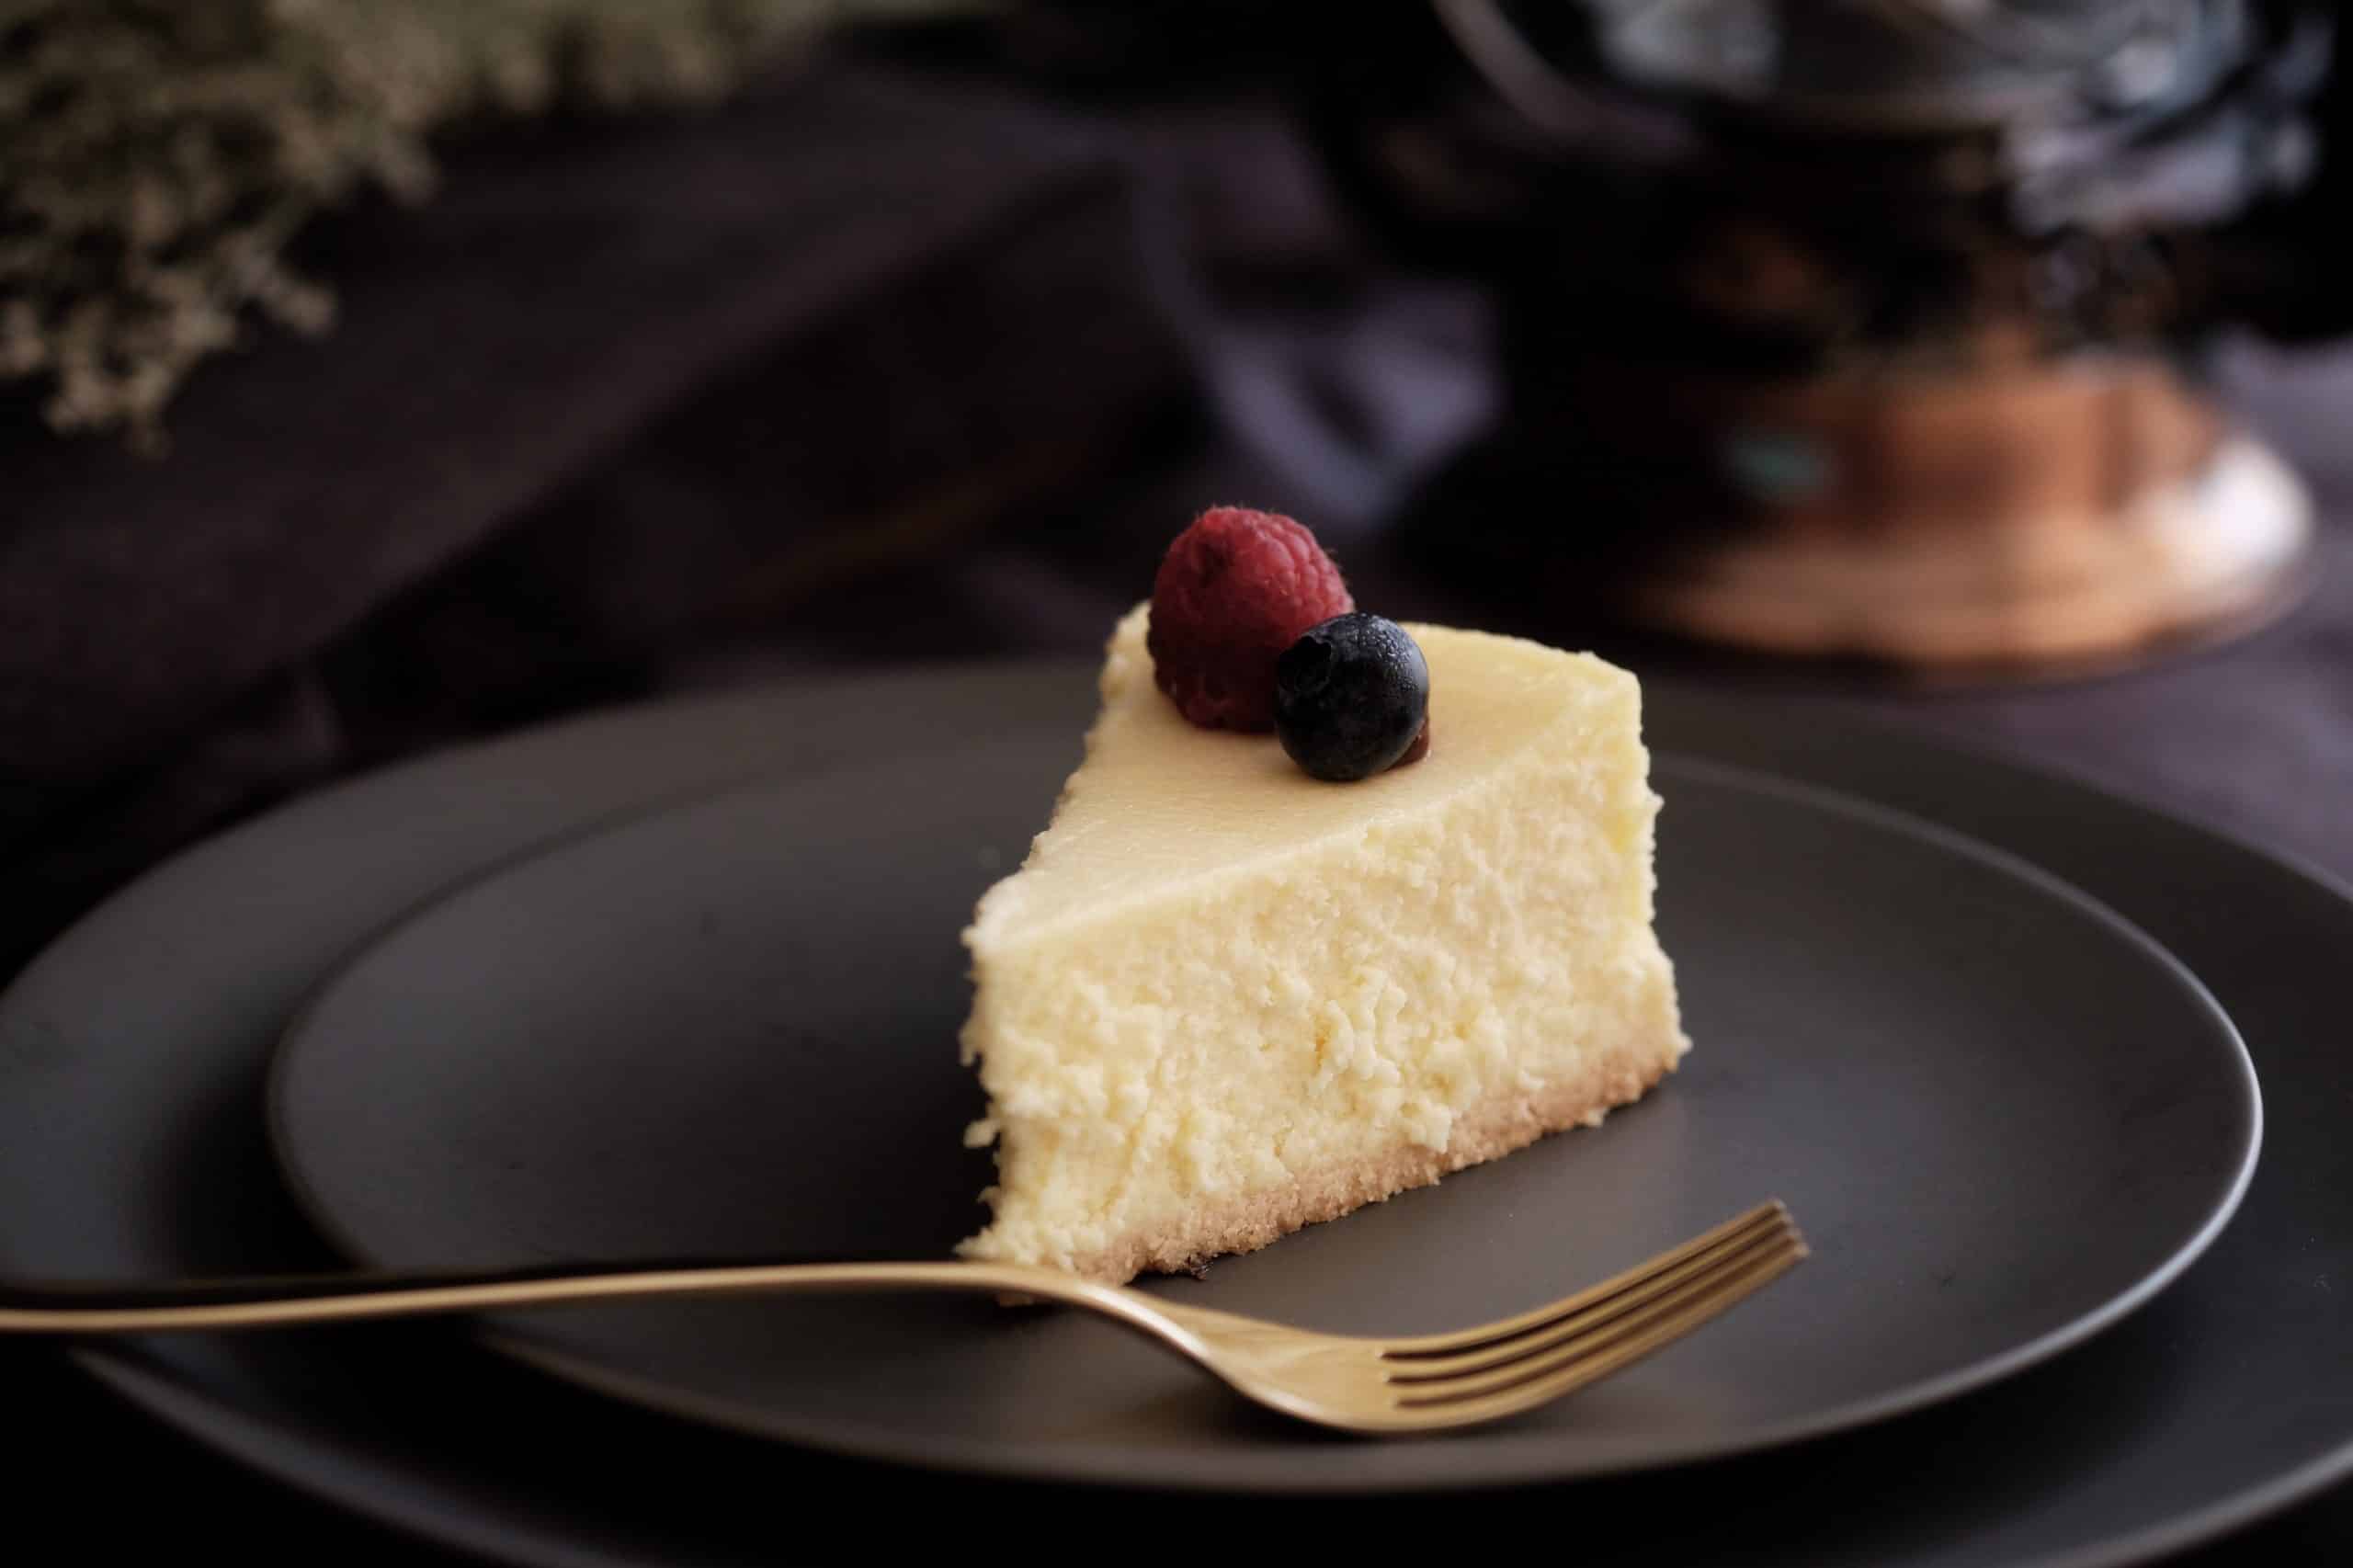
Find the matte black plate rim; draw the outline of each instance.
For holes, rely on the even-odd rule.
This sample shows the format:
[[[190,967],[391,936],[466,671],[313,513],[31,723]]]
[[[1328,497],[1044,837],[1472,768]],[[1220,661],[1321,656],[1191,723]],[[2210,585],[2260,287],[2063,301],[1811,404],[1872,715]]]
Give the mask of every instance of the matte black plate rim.
[[[961,1438],[917,1438],[896,1427],[858,1428],[778,1414],[761,1415],[539,1342],[527,1331],[484,1324],[474,1331],[487,1346],[592,1391],[680,1418],[800,1448],[939,1472],[1061,1483],[1300,1496],[1456,1490],[1606,1479],[1761,1452],[1898,1417],[1991,1385],[2079,1346],[2153,1300],[2198,1259],[2231,1222],[2252,1180],[2262,1143],[2262,1098],[2252,1060],[2234,1022],[2202,982],[2164,946],[2107,904],[2021,857],[1924,818],[1838,790],[1732,764],[1662,750],[1653,754],[1656,776],[1699,778],[1787,800],[1931,843],[1957,856],[1990,864],[2101,926],[2168,973],[2208,1016],[2232,1051],[2244,1126],[2235,1162],[2218,1182],[2206,1211],[2165,1259],[2097,1308],[2045,1334],[1941,1376],[1723,1439],[1699,1437],[1603,1466],[1563,1464],[1541,1437],[1518,1435],[1506,1425],[1455,1437],[1429,1468],[1407,1479],[1288,1475],[1256,1463],[1190,1460],[1170,1466],[1162,1455],[1110,1445],[1070,1446],[1041,1459],[1034,1450]],[[325,972],[290,1017],[268,1067],[267,1127],[279,1173],[304,1215],[338,1251],[364,1266],[378,1263],[306,1179],[287,1125],[285,1080],[318,1004],[381,943],[445,903],[538,861],[666,813],[774,784],[769,780],[741,781],[620,815],[459,881],[390,924]]]

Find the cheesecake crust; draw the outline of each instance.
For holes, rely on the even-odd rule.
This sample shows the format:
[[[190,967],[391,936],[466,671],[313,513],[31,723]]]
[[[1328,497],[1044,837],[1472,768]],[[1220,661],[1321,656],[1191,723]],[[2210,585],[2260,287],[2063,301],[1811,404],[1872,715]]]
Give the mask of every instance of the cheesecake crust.
[[[1367,1161],[1306,1173],[1289,1185],[1197,1204],[1174,1223],[1134,1232],[1108,1248],[1074,1261],[1074,1271],[1106,1283],[1122,1283],[1144,1272],[1197,1272],[1216,1256],[1254,1251],[1294,1232],[1518,1150],[1555,1131],[1599,1125],[1611,1109],[1636,1100],[1677,1068],[1687,1046],[1678,1033],[1663,1044],[1596,1054],[1585,1072],[1530,1095],[1493,1097],[1459,1116],[1444,1151],[1409,1142]]]

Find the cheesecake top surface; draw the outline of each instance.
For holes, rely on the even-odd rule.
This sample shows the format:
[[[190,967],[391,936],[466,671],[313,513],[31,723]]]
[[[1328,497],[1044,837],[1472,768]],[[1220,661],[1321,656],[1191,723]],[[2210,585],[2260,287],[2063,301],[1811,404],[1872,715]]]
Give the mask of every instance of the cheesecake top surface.
[[[1415,624],[1408,627],[1430,665],[1432,744],[1427,758],[1360,782],[1338,785],[1312,779],[1290,759],[1275,737],[1205,730],[1189,723],[1156,688],[1146,642],[1149,608],[1140,607],[1122,619],[1112,637],[1101,681],[1102,708],[1086,756],[1018,874],[998,884],[983,900],[969,939],[975,945],[1018,940],[1086,913],[1145,897],[1331,837],[1369,834],[1553,751],[1626,733],[1623,716],[1640,704],[1634,676],[1596,657],[1495,634]]]

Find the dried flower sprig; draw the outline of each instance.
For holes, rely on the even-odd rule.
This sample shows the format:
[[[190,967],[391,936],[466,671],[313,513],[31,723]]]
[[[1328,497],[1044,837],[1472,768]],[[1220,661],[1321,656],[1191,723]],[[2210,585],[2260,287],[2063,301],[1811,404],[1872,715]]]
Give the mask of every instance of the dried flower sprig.
[[[0,0],[0,380],[39,387],[45,418],[59,432],[120,429],[143,445],[160,443],[162,411],[196,364],[234,343],[256,318],[316,335],[334,321],[334,294],[286,265],[287,244],[318,213],[370,187],[408,201],[428,197],[437,176],[431,140],[446,129],[491,117],[531,115],[561,103],[618,108],[709,100],[834,20],[945,9],[937,0]]]

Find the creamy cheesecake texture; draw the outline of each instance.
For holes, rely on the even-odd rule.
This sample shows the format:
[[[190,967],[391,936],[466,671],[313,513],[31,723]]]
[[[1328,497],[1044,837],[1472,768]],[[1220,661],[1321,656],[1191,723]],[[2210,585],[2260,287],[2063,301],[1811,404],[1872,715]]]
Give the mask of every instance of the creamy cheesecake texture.
[[[1358,784],[1321,784],[1300,772],[1274,740],[1194,728],[1154,687],[1142,608],[1118,627],[1101,679],[1102,709],[1083,761],[1022,868],[985,894],[968,933],[977,994],[962,1040],[991,1102],[968,1141],[997,1143],[993,1222],[961,1249],[970,1256],[1049,1264],[1114,1280],[1239,1251],[1602,1115],[1651,1087],[1685,1051],[1669,962],[1653,934],[1653,830],[1660,801],[1648,786],[1636,679],[1595,658],[1473,631],[1413,626],[1431,669],[1434,747],[1426,760]]]

